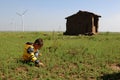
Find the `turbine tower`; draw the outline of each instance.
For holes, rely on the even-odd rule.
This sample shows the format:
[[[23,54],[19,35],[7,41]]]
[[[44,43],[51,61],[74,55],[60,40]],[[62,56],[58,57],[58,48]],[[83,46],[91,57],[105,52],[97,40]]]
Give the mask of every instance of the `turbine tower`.
[[[24,13],[19,14],[21,13],[16,12],[17,15],[21,17],[22,27],[23,33],[24,31],[24,16],[27,11],[26,9],[25,11],[22,12]]]

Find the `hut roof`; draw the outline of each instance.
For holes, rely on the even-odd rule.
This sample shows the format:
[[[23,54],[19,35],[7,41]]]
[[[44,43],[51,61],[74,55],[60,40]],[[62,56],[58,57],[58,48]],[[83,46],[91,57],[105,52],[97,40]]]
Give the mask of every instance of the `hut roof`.
[[[72,15],[65,18],[66,19],[73,17],[82,13],[87,14],[89,14],[96,17],[101,17],[101,16],[91,12],[86,11],[82,11],[80,9],[77,13]]]

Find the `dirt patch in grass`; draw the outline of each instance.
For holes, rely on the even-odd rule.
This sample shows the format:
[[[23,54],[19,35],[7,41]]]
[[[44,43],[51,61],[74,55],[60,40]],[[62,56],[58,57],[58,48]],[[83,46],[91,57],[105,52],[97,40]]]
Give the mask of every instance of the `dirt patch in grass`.
[[[17,67],[16,70],[18,72],[28,72],[28,68],[23,66],[19,66],[21,67]]]
[[[119,64],[114,63],[113,65],[112,63],[109,67],[113,70],[118,71],[120,71],[120,64]]]
[[[5,75],[3,74],[1,74],[1,79],[5,79]]]

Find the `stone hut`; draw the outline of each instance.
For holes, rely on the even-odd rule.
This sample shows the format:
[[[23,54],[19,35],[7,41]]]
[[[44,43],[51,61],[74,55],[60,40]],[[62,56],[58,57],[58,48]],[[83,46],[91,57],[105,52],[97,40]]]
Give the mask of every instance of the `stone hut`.
[[[77,12],[77,13],[72,15],[65,18],[67,20],[66,23],[66,32],[64,32],[64,35],[77,35],[81,34],[86,35],[90,35],[98,33],[98,25],[99,17],[102,17],[99,15],[95,14],[91,12],[85,11],[81,11]]]

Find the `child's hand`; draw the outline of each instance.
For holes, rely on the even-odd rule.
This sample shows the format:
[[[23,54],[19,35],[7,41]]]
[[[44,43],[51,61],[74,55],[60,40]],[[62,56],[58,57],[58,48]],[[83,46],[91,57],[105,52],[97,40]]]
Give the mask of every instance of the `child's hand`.
[[[36,67],[45,67],[45,65],[41,62],[37,63],[39,64],[35,64]]]
[[[42,56],[42,53],[39,53],[39,56]]]
[[[45,65],[43,63],[39,62],[39,64],[41,67],[45,67]]]

